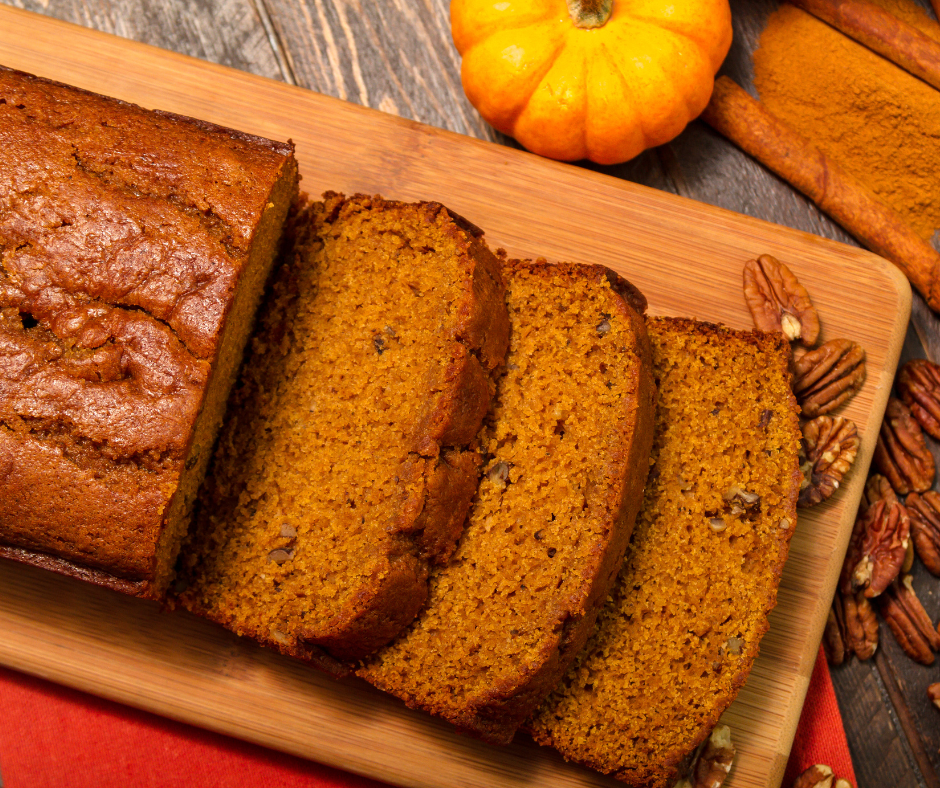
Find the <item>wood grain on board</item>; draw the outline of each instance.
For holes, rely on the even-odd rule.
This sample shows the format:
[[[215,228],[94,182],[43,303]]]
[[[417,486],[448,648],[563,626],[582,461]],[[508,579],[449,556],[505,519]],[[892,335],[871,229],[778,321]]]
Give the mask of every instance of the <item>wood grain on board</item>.
[[[801,514],[771,625],[751,678],[724,718],[734,731],[740,755],[727,786],[776,786],[780,782],[906,329],[910,305],[908,284],[889,263],[869,253],[585,170],[425,126],[298,88],[0,6],[0,63],[153,107],[192,115],[259,134],[296,141],[304,188],[315,194],[325,190],[378,192],[395,199],[438,199],[486,230],[489,242],[515,255],[604,264],[626,275],[647,294],[651,313],[692,316],[745,329],[751,324],[740,290],[741,265],[749,258],[768,251],[789,264],[808,288],[822,315],[824,338],[848,337],[859,341],[868,353],[868,378],[864,389],[843,412],[858,425],[864,440],[855,468],[836,499]],[[253,647],[202,621],[26,567],[0,563],[0,663],[126,703],[400,785],[500,786],[530,782],[548,786],[609,785],[611,781],[571,765],[520,737],[510,748],[493,748],[468,739],[357,682],[336,683],[299,664]]]

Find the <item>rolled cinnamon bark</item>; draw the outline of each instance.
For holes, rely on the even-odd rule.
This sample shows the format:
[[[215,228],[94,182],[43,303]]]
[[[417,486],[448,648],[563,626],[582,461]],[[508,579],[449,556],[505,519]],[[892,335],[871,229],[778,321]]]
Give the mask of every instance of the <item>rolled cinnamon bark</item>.
[[[793,4],[834,27],[846,35],[885,57],[940,90],[940,44],[920,31],[869,0],[788,0]],[[939,0],[933,0],[935,9]]]
[[[711,100],[701,118],[714,128],[804,194],[866,247],[897,265],[935,312],[940,310],[940,254],[909,227],[899,213],[881,201],[859,181],[807,140],[776,117],[730,78],[723,76],[717,79]]]

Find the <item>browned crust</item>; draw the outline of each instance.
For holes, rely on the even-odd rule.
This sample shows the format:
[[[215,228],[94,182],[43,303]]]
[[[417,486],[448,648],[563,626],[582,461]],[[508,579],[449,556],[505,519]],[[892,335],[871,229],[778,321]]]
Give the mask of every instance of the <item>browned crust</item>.
[[[188,472],[187,458],[224,323],[257,230],[272,192],[264,187],[296,171],[292,147],[193,119],[157,112],[0,66],[0,93],[4,100],[4,171],[17,185],[0,186],[7,210],[0,217],[0,237],[9,242],[0,276],[0,531],[5,556],[153,599],[161,594],[154,586],[160,541],[178,480]],[[167,146],[220,151],[256,179],[252,189],[238,189],[237,204],[216,214],[213,200],[198,210],[182,203],[184,191],[197,202],[204,182],[219,195],[227,188],[214,174],[213,158],[173,161],[167,176],[157,160]],[[185,270],[198,270],[198,287],[185,283]],[[31,209],[32,198],[43,200],[44,219]],[[174,216],[194,234],[173,225]],[[152,261],[175,260],[164,269]],[[38,325],[29,329],[21,314]],[[15,363],[29,356],[29,366]],[[43,221],[57,229],[47,233]]]
[[[442,453],[435,461],[423,460],[426,481],[425,498],[420,512],[410,525],[412,531],[421,533],[421,543],[426,557],[438,564],[447,563],[463,530],[467,514],[476,489],[480,466],[480,456],[477,452],[449,450]]]
[[[243,132],[203,120],[158,109],[146,110],[135,104],[111,97],[106,97],[88,90],[0,65],[0,71],[12,76],[52,88],[56,88],[93,101],[104,101],[116,107],[123,107],[134,112],[149,113],[166,118],[174,123],[183,123],[190,124],[201,129],[210,135],[225,135],[231,138],[240,140],[252,147],[266,147],[278,156],[292,156],[294,152],[293,142],[281,142]]]
[[[477,357],[463,343],[454,343],[451,348],[451,358],[446,368],[441,386],[434,403],[416,428],[415,451],[420,454],[433,457],[439,453],[441,447],[456,446],[467,446],[473,441],[489,407],[494,389],[493,377],[481,364]]]
[[[8,546],[0,545],[0,557],[79,579],[100,586],[133,596],[149,598],[150,581],[133,581],[124,579],[107,572],[90,568],[79,564],[41,553]]]

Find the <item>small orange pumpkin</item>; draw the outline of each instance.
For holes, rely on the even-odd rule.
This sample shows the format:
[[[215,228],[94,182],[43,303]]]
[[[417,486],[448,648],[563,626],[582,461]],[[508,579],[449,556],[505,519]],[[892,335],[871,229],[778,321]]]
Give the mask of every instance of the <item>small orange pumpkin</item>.
[[[670,141],[704,110],[713,89],[714,76],[730,47],[732,33],[729,0],[451,0],[451,27],[455,44],[462,57],[462,83],[469,100],[493,127],[515,138],[529,150],[551,158],[566,160],[590,159],[603,165],[627,161],[646,149]]]

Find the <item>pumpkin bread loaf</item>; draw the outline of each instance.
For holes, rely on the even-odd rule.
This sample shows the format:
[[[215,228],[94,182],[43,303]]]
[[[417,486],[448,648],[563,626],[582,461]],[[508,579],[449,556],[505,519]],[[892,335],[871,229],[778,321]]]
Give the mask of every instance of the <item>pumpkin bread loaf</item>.
[[[538,742],[555,747],[566,757],[636,786],[672,786],[679,769],[709,733],[747,678],[767,626],[796,518],[796,501],[800,483],[798,410],[790,388],[789,347],[779,335],[735,331],[690,320],[662,318],[648,321],[659,394],[652,467],[644,501],[622,570],[592,638],[559,685],[526,724]]]
[[[153,111],[0,67],[0,556],[36,564],[143,597],[160,598],[169,582],[179,546],[267,275],[270,271],[298,180],[292,145],[273,142],[195,120]]]
[[[494,742],[505,742],[558,681],[587,638],[620,564],[642,496],[652,438],[654,396],[648,340],[642,315],[646,301],[629,284],[602,267],[512,261],[505,268],[511,328],[507,371],[499,381],[494,407],[484,427],[485,470],[465,531],[450,565],[433,570],[428,603],[410,629],[365,664],[358,673],[374,685],[403,699],[408,705],[441,716],[465,731]]]
[[[349,199],[331,193],[296,216],[294,258],[280,270],[265,305],[248,362],[234,391],[191,541],[185,551],[179,602],[188,609],[286,653],[334,670],[377,649],[410,622],[426,598],[429,566],[448,558],[460,533],[479,475],[479,454],[471,448],[495,390],[492,374],[504,360],[508,337],[508,320],[498,260],[486,247],[479,230],[437,203],[405,204],[360,195]]]

